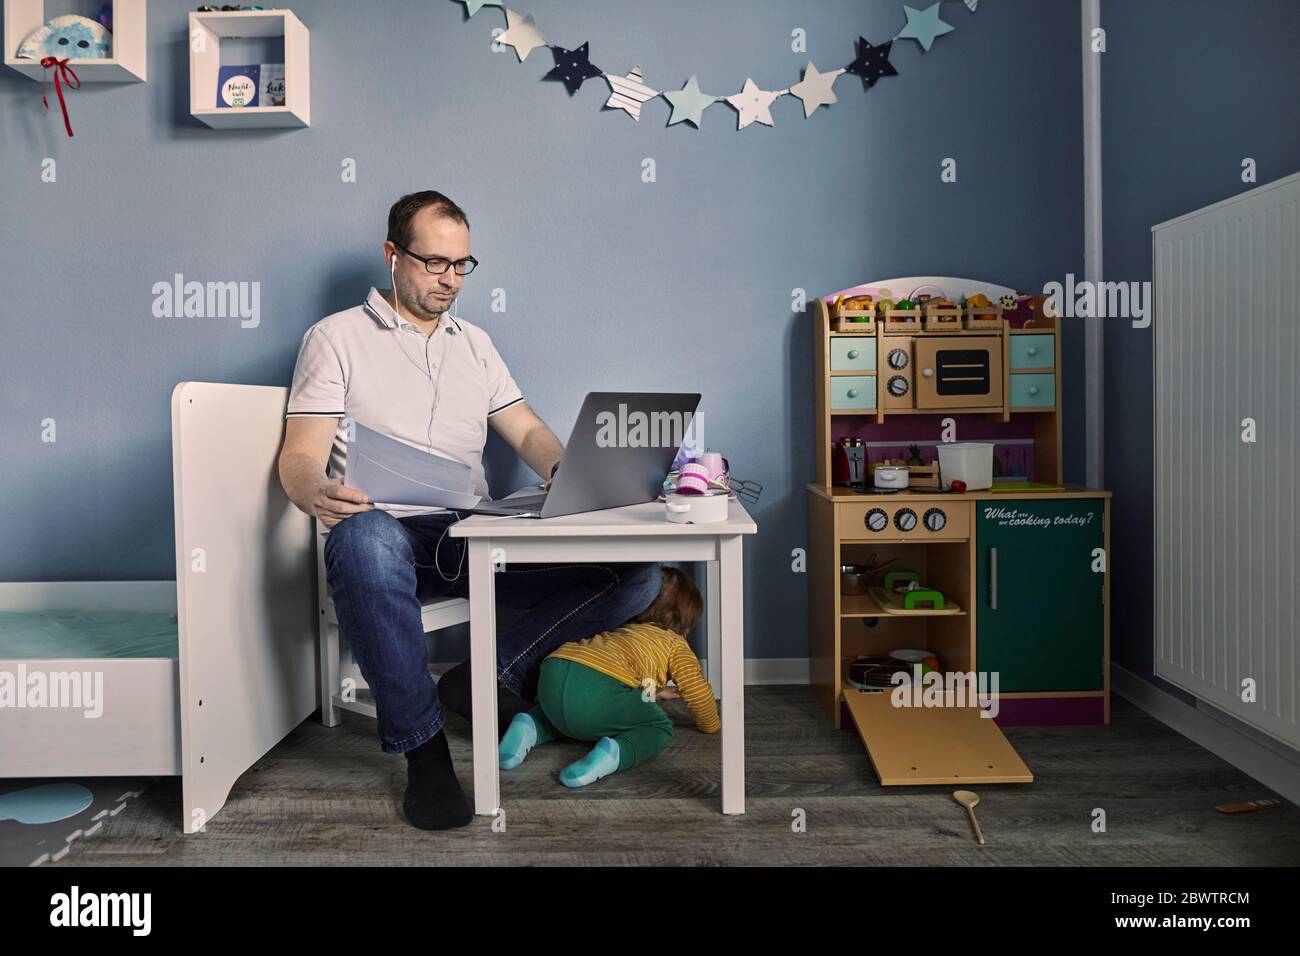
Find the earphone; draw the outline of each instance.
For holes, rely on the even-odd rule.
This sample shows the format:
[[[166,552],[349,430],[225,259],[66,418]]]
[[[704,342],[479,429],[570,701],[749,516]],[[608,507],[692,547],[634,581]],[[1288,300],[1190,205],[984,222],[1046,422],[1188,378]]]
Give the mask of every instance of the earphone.
[[[400,321],[400,314],[395,284],[395,279],[396,253],[390,257],[390,278],[392,282],[394,309]],[[458,301],[458,296],[456,296],[448,309],[448,314],[454,319],[459,320],[459,316],[454,311]]]
[[[463,544],[458,548],[459,556],[455,577],[448,578],[442,570],[440,564],[440,550],[443,542],[452,525],[464,520],[464,516],[459,512],[452,509],[448,509],[455,517],[455,521],[449,523],[443,531],[434,549],[434,568],[445,583],[454,583],[459,580],[462,575],[466,550]],[[522,514],[479,516],[485,521],[527,517]],[[413,562],[416,567],[426,569],[431,566]]]
[[[400,322],[400,314],[395,279],[396,253],[390,257],[390,276],[392,283],[393,303],[394,311],[398,316]]]

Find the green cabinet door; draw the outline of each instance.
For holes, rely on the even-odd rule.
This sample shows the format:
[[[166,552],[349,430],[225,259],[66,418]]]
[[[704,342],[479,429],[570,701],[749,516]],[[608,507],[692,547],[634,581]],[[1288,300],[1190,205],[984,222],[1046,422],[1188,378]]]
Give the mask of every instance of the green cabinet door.
[[[1104,574],[1092,570],[1104,541],[1104,508],[1102,499],[1013,499],[976,502],[977,598],[976,604],[977,670],[998,675],[1000,692],[1086,691],[1103,689],[1104,619]]]

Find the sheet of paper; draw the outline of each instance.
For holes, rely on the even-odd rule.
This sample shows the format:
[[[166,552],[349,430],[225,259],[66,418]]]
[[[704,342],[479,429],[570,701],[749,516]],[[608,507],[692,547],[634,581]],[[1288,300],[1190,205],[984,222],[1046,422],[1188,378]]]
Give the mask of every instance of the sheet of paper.
[[[464,463],[426,452],[354,421],[354,435],[347,448],[344,477],[345,485],[365,492],[378,508],[402,515],[427,512],[442,508],[465,509],[474,507],[481,499],[473,490],[472,469]]]

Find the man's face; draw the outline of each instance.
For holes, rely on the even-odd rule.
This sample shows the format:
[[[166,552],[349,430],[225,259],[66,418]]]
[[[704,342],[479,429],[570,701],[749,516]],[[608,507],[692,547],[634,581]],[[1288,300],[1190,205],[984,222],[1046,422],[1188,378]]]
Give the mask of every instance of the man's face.
[[[460,290],[464,277],[456,274],[454,267],[450,267],[441,275],[429,274],[423,262],[391,249],[397,253],[396,282],[400,304],[410,313],[424,320],[437,320],[449,307]],[[413,253],[427,257],[437,256],[453,261],[470,256],[470,233],[465,225],[441,215],[432,207],[426,207],[413,216],[410,242],[407,248]]]

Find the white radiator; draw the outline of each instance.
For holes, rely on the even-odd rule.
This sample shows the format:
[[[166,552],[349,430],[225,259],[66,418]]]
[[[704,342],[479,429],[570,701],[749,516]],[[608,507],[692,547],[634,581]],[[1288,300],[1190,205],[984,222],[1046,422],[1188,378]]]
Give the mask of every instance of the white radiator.
[[[1154,227],[1155,531],[1155,674],[1291,746],[1300,749],[1297,618],[1300,613],[1300,566],[1297,562],[1298,436],[1297,393],[1300,249],[1300,177],[1299,173]],[[1243,441],[1247,419],[1253,420],[1255,442]],[[1254,701],[1242,699],[1252,681]]]

